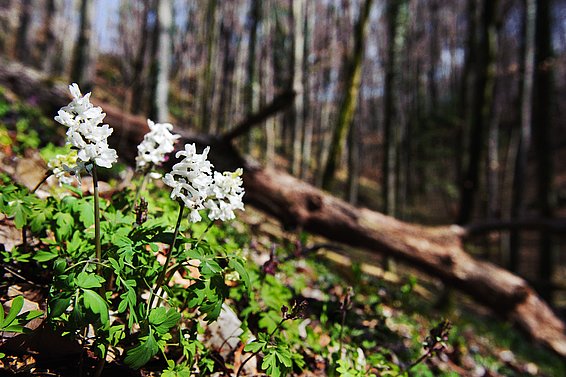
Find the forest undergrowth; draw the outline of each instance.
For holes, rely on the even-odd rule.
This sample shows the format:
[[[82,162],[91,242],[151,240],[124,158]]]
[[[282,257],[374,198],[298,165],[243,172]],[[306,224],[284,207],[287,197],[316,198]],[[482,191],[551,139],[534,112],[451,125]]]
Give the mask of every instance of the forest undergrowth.
[[[41,114],[35,107],[22,103],[5,90],[0,90],[0,266],[4,277],[0,286],[0,367],[5,375],[60,376],[92,375],[171,376],[209,375],[384,376],[566,376],[565,361],[529,342],[524,335],[476,304],[414,270],[399,266],[396,273],[367,273],[367,259],[354,259],[339,265],[322,239],[281,229],[274,220],[248,206],[227,222],[211,203],[202,219],[192,212],[183,216],[183,204],[171,199],[168,184],[159,180],[142,178],[129,167],[119,163],[83,177],[81,190],[72,180],[61,186],[52,178],[39,185],[49,169],[47,162],[72,152],[64,148],[65,128],[51,120],[55,114]]]

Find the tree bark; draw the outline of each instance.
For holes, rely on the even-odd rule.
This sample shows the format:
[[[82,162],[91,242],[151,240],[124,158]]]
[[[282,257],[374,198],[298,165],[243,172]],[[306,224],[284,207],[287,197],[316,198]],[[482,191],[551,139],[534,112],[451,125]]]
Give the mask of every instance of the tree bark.
[[[31,18],[32,4],[31,0],[22,0],[20,6],[19,23],[18,28],[16,33],[15,54],[15,58],[25,63],[29,62],[30,53],[29,38],[29,32],[31,25]]]
[[[301,175],[302,148],[302,141],[304,122],[304,102],[303,73],[303,67],[304,45],[305,37],[303,32],[304,28],[305,8],[306,4],[305,0],[291,0],[293,33],[292,88],[296,95],[293,108],[294,115],[293,124],[293,140],[291,162],[291,170],[292,174],[298,177]]]
[[[46,0],[44,6],[44,11],[45,13],[41,32],[42,36],[38,48],[41,59],[39,59],[39,68],[48,74],[53,73],[55,61],[55,56],[57,52],[57,43],[55,17],[60,5],[57,0]]]
[[[81,0],[80,19],[79,34],[74,48],[73,57],[71,68],[71,73],[70,77],[73,82],[78,83],[81,88],[85,92],[90,90],[92,83],[92,76],[91,72],[92,64],[92,30],[94,13],[93,11],[94,4],[93,0]]]
[[[474,87],[471,112],[469,119],[471,124],[470,131],[470,137],[469,156],[463,181],[461,184],[460,207],[457,224],[466,224],[472,219],[479,184],[480,168],[485,131],[490,117],[495,75],[494,47],[496,39],[496,33],[495,16],[497,8],[498,0],[483,0],[481,11],[480,34],[477,49],[477,60],[475,66]]]
[[[344,89],[345,94],[340,107],[337,123],[333,133],[330,149],[323,176],[322,187],[327,190],[331,190],[334,182],[335,173],[342,155],[342,150],[351,125],[356,107],[361,78],[361,72],[365,41],[367,33],[367,27],[372,4],[373,0],[365,0],[360,11],[360,15],[356,25],[354,37],[355,37],[354,47],[352,54],[347,63],[346,83]]]
[[[531,141],[532,104],[533,92],[535,38],[536,0],[524,0],[524,11],[523,26],[524,32],[522,52],[522,74],[521,97],[520,126],[513,172],[512,196],[511,201],[510,216],[513,218],[521,218],[524,216],[526,207],[524,199],[525,192],[525,177],[527,166],[527,156],[530,149]],[[511,231],[509,238],[509,269],[514,272],[518,271],[519,263],[519,256],[521,244],[520,234],[516,231]]]
[[[540,216],[547,218],[554,216],[553,200],[553,163],[551,141],[551,119],[553,94],[552,71],[551,14],[551,0],[540,0],[536,2],[535,31],[535,57],[534,86],[532,124],[533,144],[536,156],[536,170],[537,198]],[[541,231],[539,246],[540,257],[539,262],[539,278],[542,284],[541,291],[549,300],[552,296],[544,287],[550,287],[554,271],[551,238],[547,233]]]
[[[367,209],[355,207],[279,170],[263,168],[252,159],[242,157],[231,142],[225,138],[194,134],[180,129],[183,138],[179,144],[194,142],[201,146],[211,145],[209,157],[218,170],[232,170],[242,166],[244,170],[245,201],[276,217],[287,227],[294,227],[326,237],[330,240],[365,249],[373,253],[392,256],[420,269],[424,272],[440,279],[446,284],[459,289],[497,313],[512,321],[534,339],[560,355],[566,357],[566,341],[565,326],[547,305],[523,279],[490,263],[477,260],[464,251],[463,240],[469,234],[465,229],[457,225],[430,227],[406,223]],[[34,95],[45,110],[53,113],[68,102],[69,95],[65,85],[54,84],[36,71],[15,63],[1,62],[0,67],[0,83],[23,97]],[[125,114],[117,107],[100,103],[107,114],[106,121],[114,127],[115,132],[110,139],[111,144],[117,143],[121,132],[119,125],[126,122],[137,125],[127,134],[129,148],[120,151],[120,157],[133,164],[137,151],[137,145],[148,130],[144,118]]]
[[[172,51],[172,43],[171,36],[173,24],[173,5],[172,0],[158,0],[157,11],[157,16],[159,39],[157,57],[157,78],[155,95],[154,99],[156,112],[156,122],[168,122],[169,116],[169,108],[168,104],[169,90],[169,77],[171,65]]]
[[[395,106],[393,97],[395,76],[395,65],[396,53],[395,42],[398,30],[398,16],[400,11],[401,3],[396,0],[391,0],[386,3],[387,41],[387,54],[384,72],[383,97],[383,156],[381,168],[382,168],[382,203],[383,213],[387,214],[391,214],[395,212],[395,172],[396,140],[393,128],[393,121],[395,114]]]

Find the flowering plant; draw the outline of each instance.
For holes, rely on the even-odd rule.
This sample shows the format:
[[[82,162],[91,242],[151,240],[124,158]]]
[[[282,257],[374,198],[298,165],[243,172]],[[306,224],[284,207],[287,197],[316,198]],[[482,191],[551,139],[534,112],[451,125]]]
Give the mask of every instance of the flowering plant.
[[[77,158],[77,163],[90,169],[89,164],[95,164],[102,167],[110,168],[117,160],[117,155],[116,151],[108,146],[107,138],[112,134],[113,130],[106,124],[100,125],[106,115],[100,107],[96,107],[90,103],[90,92],[83,96],[77,84],[73,83],[68,87],[74,99],[66,106],[60,109],[55,119],[59,123],[68,127],[67,134],[67,144],[69,144],[78,151]]]
[[[209,209],[208,216],[210,220],[219,219],[223,221],[235,218],[234,209],[244,210],[242,199],[244,192],[241,179],[242,169],[239,169],[235,172],[226,172],[222,173],[212,170],[213,166],[207,158],[210,148],[206,147],[201,154],[197,154],[195,144],[186,144],[184,150],[177,152],[176,157],[184,156],[183,160],[173,166],[172,172],[165,175],[163,182],[172,188],[171,199],[179,198],[190,211],[190,222],[199,222],[202,218],[198,210]]]
[[[181,135],[171,134],[173,127],[171,123],[155,123],[149,119],[147,121],[150,131],[145,135],[143,140],[138,146],[138,155],[136,158],[136,170],[141,171],[148,170],[163,163],[166,159],[166,155],[174,150],[174,144]],[[160,177],[160,174],[155,174],[156,179]]]
[[[147,177],[156,173],[179,137],[172,133],[172,124],[148,122],[150,130],[138,148],[136,171],[145,178],[132,201],[129,188],[115,193],[111,200],[99,198],[97,169],[112,167],[117,161],[117,152],[107,144],[113,128],[102,123],[105,115],[101,108],[91,105],[89,93],[83,96],[75,83],[69,87],[73,98],[54,118],[66,127],[68,153],[57,153],[48,163],[50,174],[56,176],[61,184],[70,184],[85,173],[92,175],[93,196],[76,190],[70,195],[39,200],[32,192],[14,185],[0,185],[0,211],[14,220],[16,227],[22,230],[24,245],[1,256],[17,263],[32,263],[52,275],[47,301],[47,321],[70,336],[99,359],[93,375],[101,376],[108,355],[135,369],[140,368],[160,353],[169,366],[163,375],[205,375],[216,371],[214,356],[200,335],[203,322],[215,321],[228,307],[226,300],[229,296],[255,300],[254,287],[263,286],[254,272],[247,267],[234,232],[219,222],[234,219],[236,210],[244,210],[242,168],[231,172],[217,172],[208,158],[209,147],[198,153],[195,144],[188,144],[176,154],[181,160],[159,181],[151,181],[147,190],[148,202],[138,196]],[[245,351],[255,355],[262,352],[267,360],[261,367],[267,371],[289,371],[293,365],[301,366],[300,361],[290,361],[290,347],[274,337],[274,329]],[[269,296],[287,297],[284,301],[273,301],[268,318],[279,316],[281,306],[290,296],[274,290]],[[172,198],[179,210],[175,226],[170,215]],[[279,280],[269,282],[285,293],[287,289]],[[242,343],[249,343],[250,331],[241,332]],[[16,315],[14,321],[27,321],[33,317]],[[31,253],[24,242],[33,238]],[[239,375],[243,370],[244,362],[233,371]],[[171,188],[170,194],[160,188],[161,183]],[[189,211],[188,220],[182,213]],[[44,183],[47,175],[36,187]]]

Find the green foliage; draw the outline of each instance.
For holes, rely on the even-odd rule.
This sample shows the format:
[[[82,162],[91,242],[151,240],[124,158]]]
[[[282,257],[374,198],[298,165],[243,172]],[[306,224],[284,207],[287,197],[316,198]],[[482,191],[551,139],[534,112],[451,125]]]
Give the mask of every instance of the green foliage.
[[[0,304],[0,332],[10,332],[23,333],[30,331],[24,326],[33,319],[41,317],[44,313],[40,310],[34,310],[23,312],[22,311],[24,304],[24,296],[17,296],[12,301],[10,309],[6,316],[4,309]]]

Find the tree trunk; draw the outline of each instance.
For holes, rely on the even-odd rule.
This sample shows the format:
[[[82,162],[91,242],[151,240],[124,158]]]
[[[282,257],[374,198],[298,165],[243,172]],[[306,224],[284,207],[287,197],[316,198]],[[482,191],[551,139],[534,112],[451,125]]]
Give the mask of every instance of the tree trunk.
[[[130,111],[134,114],[141,112],[144,101],[145,87],[146,82],[144,72],[146,59],[146,55],[150,29],[149,28],[148,21],[150,9],[150,6],[146,1],[143,6],[142,20],[139,31],[141,36],[134,60],[133,64],[131,88],[130,92],[131,98],[131,104]]]
[[[291,161],[291,173],[297,177],[301,175],[301,161],[303,160],[302,151],[302,141],[304,121],[304,106],[303,67],[304,45],[305,41],[304,30],[305,8],[306,4],[305,0],[291,0],[293,33],[292,88],[296,95],[293,110],[293,143]]]
[[[173,5],[172,0],[158,0],[157,11],[158,32],[159,32],[157,59],[157,78],[155,96],[156,122],[168,122],[169,118],[169,108],[168,104],[169,90],[169,77],[171,65],[172,51],[172,43],[171,36],[173,25]]]
[[[533,143],[536,155],[536,174],[537,198],[540,216],[544,218],[550,218],[554,216],[553,199],[553,158],[551,138],[551,119],[553,99],[552,70],[551,17],[550,0],[538,0],[536,4],[535,49],[534,63],[535,62],[532,123]],[[541,232],[539,246],[540,250],[539,277],[542,285],[540,288],[546,298],[550,299],[553,295],[546,290],[551,284],[553,272],[552,237],[545,232]]]
[[[15,55],[16,59],[25,63],[28,63],[30,58],[29,33],[31,20],[32,0],[23,0],[20,4],[19,22],[16,34],[15,51]]]
[[[385,66],[383,90],[383,136],[382,185],[382,206],[384,214],[391,214],[395,212],[395,170],[396,142],[393,127],[393,121],[395,114],[395,106],[393,96],[394,91],[396,50],[395,46],[395,42],[398,30],[398,18],[401,4],[396,0],[390,0],[386,4],[387,42],[387,54]]]
[[[302,160],[300,172],[301,179],[305,179],[309,176],[311,165],[313,158],[312,153],[313,123],[313,119],[311,106],[312,88],[311,81],[312,83],[310,68],[309,55],[313,50],[313,31],[315,16],[313,8],[317,4],[307,1],[305,4],[304,31],[303,30],[304,37],[302,69],[303,93],[303,110],[304,114],[303,121]]]
[[[213,66],[217,52],[217,34],[216,30],[217,26],[217,14],[218,0],[209,0],[207,7],[205,24],[206,26],[206,56],[203,81],[203,87],[200,99],[200,129],[204,132],[209,131],[211,126],[210,122],[211,106],[213,94],[214,82],[214,70]]]
[[[84,93],[91,90],[93,76],[92,78],[93,63],[91,58],[92,54],[92,35],[94,11],[94,4],[93,0],[81,0],[79,33],[74,48],[73,57],[71,65],[71,72],[70,77],[72,82],[78,83]]]
[[[344,96],[339,110],[337,123],[334,129],[330,149],[323,176],[322,187],[327,190],[331,190],[334,182],[335,174],[340,160],[342,156],[342,150],[345,143],[348,132],[354,117],[360,85],[364,46],[367,34],[367,28],[372,2],[372,0],[365,0],[360,11],[359,19],[356,24],[354,35],[354,47],[351,57],[347,60],[346,75],[345,79]]]
[[[524,0],[524,5],[525,9],[524,13],[523,26],[524,32],[522,52],[522,73],[520,123],[518,146],[517,146],[514,166],[510,215],[512,219],[522,218],[525,214],[525,204],[524,200],[525,186],[525,177],[527,166],[527,158],[531,142],[531,133],[533,90],[534,66],[536,7],[536,0]],[[511,231],[509,238],[509,269],[514,272],[518,271],[519,263],[519,258],[521,243],[519,231]]]
[[[257,108],[258,97],[257,88],[256,88],[258,80],[257,69],[257,63],[256,59],[257,55],[257,51],[258,29],[262,14],[262,4],[261,0],[251,0],[248,19],[249,25],[249,34],[248,49],[246,65],[246,80],[244,88],[244,114],[249,115],[255,112]],[[251,152],[255,131],[245,136],[244,144],[247,152]]]
[[[483,146],[486,126],[489,122],[494,89],[495,71],[495,52],[494,47],[497,36],[496,35],[495,15],[499,0],[483,0],[481,12],[479,41],[476,50],[477,60],[475,65],[474,84],[471,112],[469,119],[471,123],[469,139],[470,140],[469,157],[463,181],[461,185],[460,207],[457,224],[467,224],[472,219],[478,189]]]
[[[55,56],[57,52],[57,41],[55,27],[56,27],[55,18],[59,5],[57,0],[46,0],[44,6],[45,6],[44,11],[45,12],[42,29],[42,39],[38,45],[38,49],[41,57],[40,62],[40,68],[48,74],[53,73],[55,64]]]

